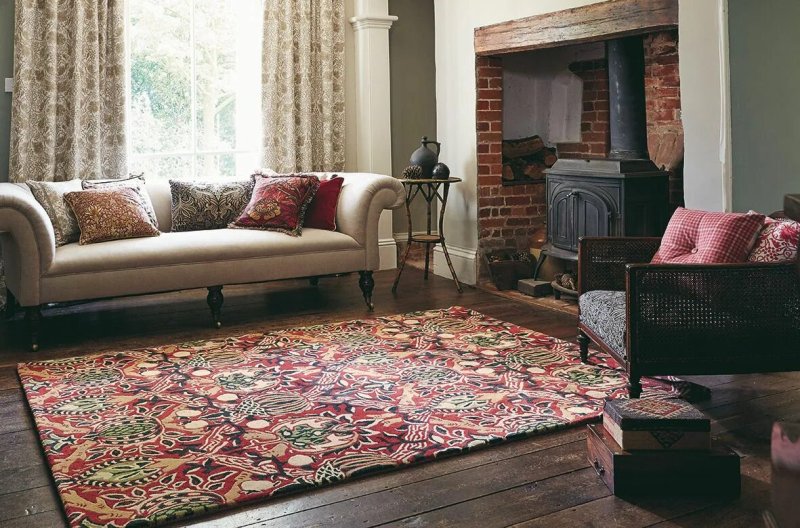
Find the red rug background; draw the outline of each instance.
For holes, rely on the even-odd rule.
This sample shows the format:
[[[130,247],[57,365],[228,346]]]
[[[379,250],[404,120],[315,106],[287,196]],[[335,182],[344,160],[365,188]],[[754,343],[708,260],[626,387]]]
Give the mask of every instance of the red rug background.
[[[422,461],[508,439],[543,433],[597,419],[606,398],[626,397],[624,374],[609,356],[594,353],[588,366],[580,363],[576,345],[459,307],[337,323],[100,355],[20,364],[18,370],[58,490],[71,526],[148,526],[240,503]],[[644,397],[675,397],[677,389],[665,381],[644,379]]]

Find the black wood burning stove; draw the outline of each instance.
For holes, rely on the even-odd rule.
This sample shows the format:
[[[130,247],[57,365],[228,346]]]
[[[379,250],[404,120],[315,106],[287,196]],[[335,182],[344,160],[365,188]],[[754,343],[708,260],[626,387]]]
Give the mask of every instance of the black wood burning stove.
[[[546,170],[548,215],[547,220],[547,242],[542,249],[535,276],[547,256],[577,261],[578,242],[581,236],[659,236],[663,234],[669,215],[668,173],[659,170],[649,158],[647,146],[646,114],[644,84],[644,49],[641,35],[606,41],[608,67],[610,111],[610,150],[608,159],[559,159],[552,168]]]

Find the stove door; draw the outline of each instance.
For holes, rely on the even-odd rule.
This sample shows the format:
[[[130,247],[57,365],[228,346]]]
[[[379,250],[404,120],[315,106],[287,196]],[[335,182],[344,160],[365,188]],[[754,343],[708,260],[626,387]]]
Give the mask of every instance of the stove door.
[[[577,239],[575,235],[575,204],[573,199],[576,192],[575,188],[558,182],[554,187],[549,203],[548,214],[548,237],[551,244],[558,248],[570,251],[577,251]]]
[[[579,239],[584,236],[593,237],[609,236],[611,232],[612,205],[600,194],[591,190],[591,185],[584,182],[573,181],[571,182],[553,182],[548,218],[549,241],[554,247],[573,252],[577,252]]]
[[[574,250],[577,251],[578,240],[582,237],[605,237],[610,235],[611,209],[607,201],[601,196],[588,189],[582,189],[574,194],[575,212],[575,231]]]

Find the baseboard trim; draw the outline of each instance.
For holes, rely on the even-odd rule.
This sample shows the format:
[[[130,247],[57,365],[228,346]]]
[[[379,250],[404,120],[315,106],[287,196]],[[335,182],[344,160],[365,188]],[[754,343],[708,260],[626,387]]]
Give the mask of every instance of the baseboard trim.
[[[397,268],[397,246],[394,238],[378,239],[378,245],[380,261],[380,270],[393,269]]]
[[[473,248],[467,248],[448,244],[447,247],[456,274],[460,282],[470,285],[475,285],[477,276],[477,249]],[[445,278],[452,278],[448,268],[446,260],[442,251],[441,246],[437,245],[434,250],[434,273]]]

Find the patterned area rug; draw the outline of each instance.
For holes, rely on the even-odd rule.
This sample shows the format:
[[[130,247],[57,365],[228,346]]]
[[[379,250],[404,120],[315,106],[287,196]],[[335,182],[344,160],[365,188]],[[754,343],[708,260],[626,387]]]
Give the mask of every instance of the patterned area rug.
[[[94,356],[19,364],[18,371],[71,526],[79,527],[129,527],[150,526],[231,505],[423,461],[508,439],[546,432],[590,421],[600,415],[604,399],[626,397],[624,374],[609,357],[594,354],[591,365],[581,365],[575,345],[458,307],[309,327]],[[645,397],[674,396],[679,391],[669,382],[644,379]]]

